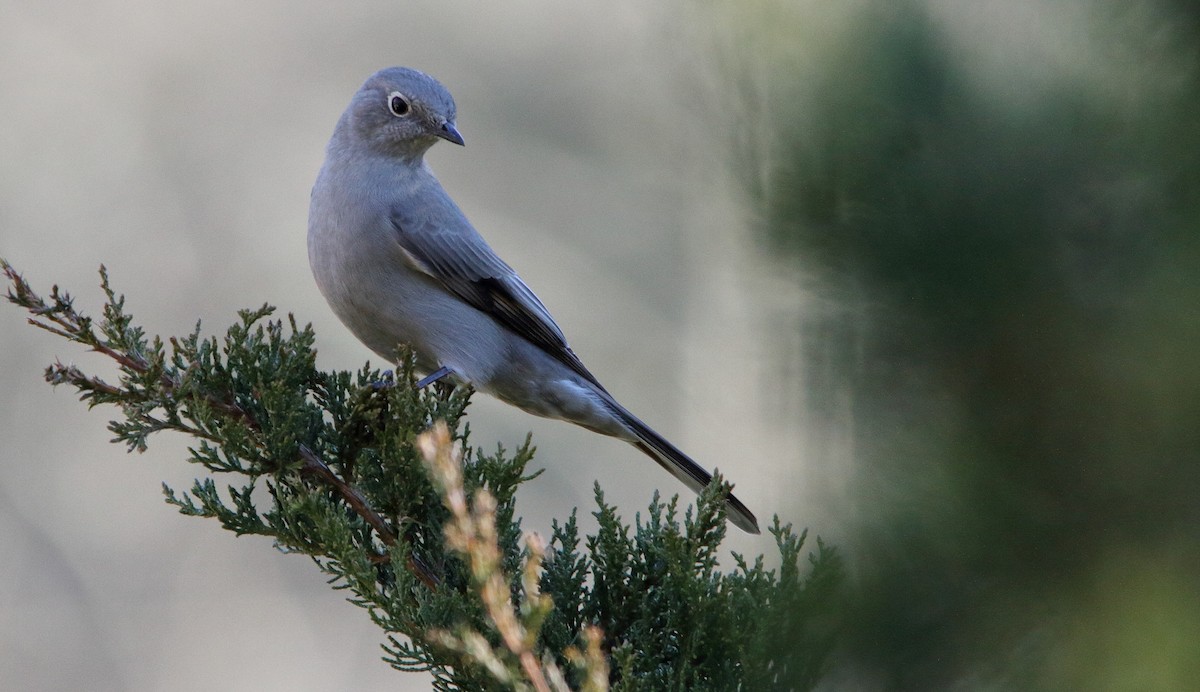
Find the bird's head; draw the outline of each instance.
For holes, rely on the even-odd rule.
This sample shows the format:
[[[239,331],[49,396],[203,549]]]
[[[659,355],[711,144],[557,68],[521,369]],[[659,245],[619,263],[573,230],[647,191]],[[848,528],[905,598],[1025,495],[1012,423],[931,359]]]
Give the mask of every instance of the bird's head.
[[[381,70],[370,77],[357,92],[344,117],[344,125],[353,131],[354,136],[380,151],[403,156],[420,156],[440,138],[461,145],[465,143],[456,126],[456,108],[453,98],[443,85],[425,73],[405,67],[393,67]]]

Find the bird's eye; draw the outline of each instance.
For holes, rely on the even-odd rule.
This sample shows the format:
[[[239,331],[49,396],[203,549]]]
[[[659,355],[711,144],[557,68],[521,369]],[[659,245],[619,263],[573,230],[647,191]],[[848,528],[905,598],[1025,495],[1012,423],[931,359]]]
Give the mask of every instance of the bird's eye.
[[[389,95],[389,107],[392,113],[398,117],[402,117],[408,114],[411,109],[410,103],[404,95],[398,92],[391,92]]]

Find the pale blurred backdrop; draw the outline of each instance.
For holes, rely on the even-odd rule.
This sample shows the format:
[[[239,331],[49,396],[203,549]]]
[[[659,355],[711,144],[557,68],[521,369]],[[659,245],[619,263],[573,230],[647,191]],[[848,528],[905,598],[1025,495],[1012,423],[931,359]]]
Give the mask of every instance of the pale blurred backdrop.
[[[765,526],[774,513],[839,545],[850,564],[844,640],[826,689],[1193,689],[1199,684],[1199,419],[1200,135],[1196,13],[1187,2],[875,0],[515,2],[0,2],[0,252],[43,291],[55,281],[95,312],[99,263],[150,334],[220,333],[242,309],[268,302],[315,326],[321,368],[356,369],[372,356],[339,325],[312,283],[305,248],[307,197],[334,122],[365,76],[386,65],[408,65],[434,74],[455,94],[467,147],[435,146],[429,162],[478,228],[545,301],[588,366],[632,410],[707,466],[720,466]],[[55,357],[105,375],[110,364],[26,326],[15,307],[0,307],[0,688],[18,690],[248,690],[427,689],[425,677],[394,672],[379,660],[380,633],[304,560],[178,514],[160,500],[159,485],[190,486],[183,439],[157,438],[141,457],[108,443],[108,410],[90,411],[40,378]],[[659,490],[672,495],[683,488],[630,447],[560,423],[543,421],[478,396],[468,414],[475,444],[516,446],[531,429],[546,473],[523,488],[517,511],[539,532],[577,506],[588,521],[594,479],[629,519]],[[772,540],[731,532],[730,548],[773,555]]]

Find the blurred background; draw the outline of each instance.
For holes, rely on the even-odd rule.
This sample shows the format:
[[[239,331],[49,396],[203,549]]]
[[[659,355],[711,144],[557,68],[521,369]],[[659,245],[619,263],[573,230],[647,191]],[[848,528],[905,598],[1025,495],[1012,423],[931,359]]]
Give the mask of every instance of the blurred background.
[[[1190,3],[906,0],[561,3],[368,2],[339,6],[308,2],[0,2],[0,252],[44,292],[56,282],[95,312],[100,262],[149,333],[222,332],[240,309],[268,302],[316,327],[321,368],[354,369],[371,357],[335,320],[310,279],[305,248],[307,197],[334,122],[364,77],[380,67],[403,63],[433,73],[455,94],[467,147],[435,146],[430,163],[484,235],[544,299],[589,367],[626,405],[706,465],[721,467],[760,518],[779,516],[838,545],[849,564],[843,640],[825,689],[1194,689],[1200,686],[1200,358],[1200,74],[1200,16]],[[304,560],[175,513],[160,501],[160,482],[190,486],[184,439],[160,438],[140,457],[107,443],[108,410],[90,411],[39,377],[55,357],[104,376],[110,365],[29,327],[14,306],[0,309],[0,687],[26,690],[427,689],[428,681],[380,663],[379,632]],[[683,491],[630,447],[477,397],[468,416],[477,446],[516,445],[532,429],[545,473],[519,496],[527,528],[543,531],[577,506],[589,512],[594,478],[630,518],[655,491]],[[731,533],[731,549],[772,555],[772,541]]]

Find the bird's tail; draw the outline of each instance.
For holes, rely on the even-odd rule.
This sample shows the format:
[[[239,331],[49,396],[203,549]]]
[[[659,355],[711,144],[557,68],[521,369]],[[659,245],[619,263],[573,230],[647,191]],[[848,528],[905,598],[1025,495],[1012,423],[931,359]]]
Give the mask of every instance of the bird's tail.
[[[712,481],[712,475],[680,450],[632,414],[618,404],[615,407],[615,412],[625,425],[633,432],[637,439],[633,444],[694,491],[698,493]],[[741,529],[752,534],[760,533],[755,515],[732,493],[726,497],[727,516],[729,520]]]

